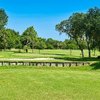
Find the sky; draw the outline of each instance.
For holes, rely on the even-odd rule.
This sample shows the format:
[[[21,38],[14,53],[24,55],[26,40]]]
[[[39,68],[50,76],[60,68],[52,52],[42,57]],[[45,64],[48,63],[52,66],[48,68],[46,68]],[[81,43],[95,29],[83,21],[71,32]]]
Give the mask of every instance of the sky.
[[[65,34],[59,35],[59,31],[58,33],[55,29],[55,25],[59,23],[63,20],[68,19],[68,17],[72,15],[72,13],[79,12],[87,12],[89,8],[94,7],[99,7],[100,9],[100,0],[0,0],[0,8],[3,8],[6,12],[9,18],[8,17],[8,22],[6,27],[9,28],[13,29],[21,33],[19,34],[22,34],[25,29],[31,26],[35,26],[34,27],[37,32],[39,37],[48,38],[52,38],[58,40],[63,41],[69,37]]]

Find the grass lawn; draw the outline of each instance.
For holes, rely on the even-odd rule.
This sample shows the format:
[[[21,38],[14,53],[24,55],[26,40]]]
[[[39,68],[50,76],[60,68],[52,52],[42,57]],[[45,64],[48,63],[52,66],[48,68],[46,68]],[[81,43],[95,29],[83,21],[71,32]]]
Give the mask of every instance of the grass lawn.
[[[95,66],[89,67],[91,66],[83,67],[76,67],[68,68],[44,67],[24,67],[22,66],[12,67],[8,66],[10,67],[0,67],[0,100],[100,100],[100,69],[95,69]]]
[[[88,58],[87,52],[89,51],[85,50],[84,49],[85,53],[85,57],[86,58],[82,59],[80,53],[81,55],[80,50],[72,50],[71,56],[70,54],[70,50],[41,50],[39,54],[39,50],[33,50],[33,54],[31,49],[30,51],[29,49],[29,53],[25,53],[22,49],[22,52],[20,53],[18,53],[18,50],[12,50],[10,51],[1,51],[0,54],[0,60],[8,59],[9,61],[9,57],[10,58],[14,59],[12,58],[26,59],[24,58],[28,59],[41,58],[54,58],[54,61],[57,62],[72,61],[96,61],[99,59],[96,59],[97,57],[100,53],[97,51],[96,50],[96,54],[94,57],[94,53],[92,50],[92,58]],[[51,62],[53,62],[52,59]],[[47,61],[49,60],[44,60]]]
[[[93,66],[75,67],[60,68],[54,67],[38,67],[20,66],[16,66],[0,67],[0,100],[100,100],[100,63],[98,63],[96,64],[91,65]],[[94,56],[92,51],[92,58],[87,58],[87,50],[85,50],[85,58],[83,59],[81,58],[80,51],[78,50],[73,50],[70,56],[70,50],[44,50],[38,51],[40,50],[34,50],[33,53],[32,53],[31,49],[28,54],[22,51],[20,54],[17,50],[12,50],[10,51],[4,51],[0,52],[0,60],[8,59],[9,60],[10,58],[13,59],[17,58],[22,59],[22,60],[26,58],[26,59],[41,58],[52,58],[55,60],[52,60],[57,62],[57,61],[61,62],[68,61],[98,61],[100,60],[95,58],[100,54],[98,53],[100,52],[96,51],[96,55]]]

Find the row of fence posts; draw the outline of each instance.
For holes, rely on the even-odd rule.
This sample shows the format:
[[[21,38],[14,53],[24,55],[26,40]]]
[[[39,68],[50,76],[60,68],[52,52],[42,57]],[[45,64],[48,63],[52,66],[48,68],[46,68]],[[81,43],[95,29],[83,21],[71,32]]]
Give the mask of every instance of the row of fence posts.
[[[0,66],[10,66],[15,65],[16,66],[20,65],[25,66],[53,66],[60,67],[64,67],[69,66],[67,67],[76,66],[82,66],[91,64],[88,62],[20,62],[22,61],[17,62],[5,61],[1,61],[0,64]]]

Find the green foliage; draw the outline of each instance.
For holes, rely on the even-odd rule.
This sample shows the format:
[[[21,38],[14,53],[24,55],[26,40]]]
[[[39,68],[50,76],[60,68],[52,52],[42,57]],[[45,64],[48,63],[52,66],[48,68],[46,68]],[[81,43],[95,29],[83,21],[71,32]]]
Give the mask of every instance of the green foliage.
[[[6,49],[7,45],[7,34],[4,28],[4,27],[6,24],[8,20],[8,17],[3,9],[0,9],[0,49]]]
[[[6,49],[8,45],[8,40],[7,42],[8,36],[7,31],[5,29],[1,29],[3,30],[0,30],[0,49]]]
[[[66,39],[64,42],[66,45],[66,49],[78,49],[78,47],[75,41],[76,40],[70,40]]]
[[[99,47],[100,50],[100,44],[99,46],[100,42],[100,9],[96,7],[94,8],[90,8],[88,12],[86,13],[75,13],[66,20],[62,21],[61,23],[56,25],[56,30],[60,32],[61,33],[65,33],[71,38],[75,40],[78,46],[82,53],[82,57],[84,57],[84,54],[83,49],[86,48],[88,49],[88,56],[91,57],[91,49],[98,47]],[[73,46],[72,44],[71,48]]]
[[[20,37],[18,32],[15,31],[11,29],[2,29],[0,32],[0,49],[8,49],[15,48],[19,45],[20,41],[20,38],[18,37]]]
[[[35,31],[33,26],[32,26],[28,28],[23,32],[21,39],[23,47],[26,45],[32,47],[32,50],[35,45],[35,43],[37,39],[37,32]]]
[[[48,38],[46,42],[47,46],[47,49],[61,49],[65,47],[62,45],[64,43],[61,41],[55,40],[51,38]]]
[[[60,33],[64,33],[68,34],[68,36],[76,41],[77,45],[78,45],[80,50],[81,50],[82,54],[82,57],[84,57],[83,48],[83,44],[81,44],[85,42],[83,42],[84,40],[84,32],[82,26],[83,28],[83,20],[85,15],[82,13],[74,13],[73,15],[69,17],[69,19],[62,21],[60,24],[56,25],[56,30],[60,32]]]
[[[99,26],[100,28],[100,9],[95,7],[96,8],[90,8],[88,12],[87,12],[85,17],[84,20],[84,26],[85,34],[87,45],[87,46],[89,53],[89,57],[91,57],[91,51],[90,50],[94,48],[92,47],[96,48],[94,46],[96,45],[94,44],[96,39],[97,42],[98,38],[100,39],[100,34],[99,36],[100,30]]]
[[[0,9],[0,30],[6,25],[8,20],[8,16],[7,15],[3,9]]]
[[[37,40],[35,48],[38,49],[46,49],[47,47],[46,43],[46,39],[40,37],[38,38],[37,39]]]
[[[9,49],[13,48],[17,48],[20,42],[20,37],[19,33],[14,30],[10,29],[6,29],[8,36],[8,40],[7,38],[8,43],[8,47]]]

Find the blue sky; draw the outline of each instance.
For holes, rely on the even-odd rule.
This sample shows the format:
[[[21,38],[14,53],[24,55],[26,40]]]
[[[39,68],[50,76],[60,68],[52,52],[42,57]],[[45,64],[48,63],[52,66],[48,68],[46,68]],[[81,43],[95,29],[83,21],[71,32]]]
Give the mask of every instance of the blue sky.
[[[8,20],[7,28],[15,29],[15,30],[20,32],[21,34],[27,27],[31,26],[35,26],[34,27],[38,33],[38,37],[39,36],[46,38],[51,38],[59,40],[63,40],[62,41],[68,37],[65,34],[61,35],[59,35],[59,32],[55,31],[55,25],[61,21],[68,18],[73,12],[86,12],[89,8],[94,7],[100,7],[100,0],[0,0],[0,8],[6,9],[5,10],[6,12],[9,17],[9,22]]]

